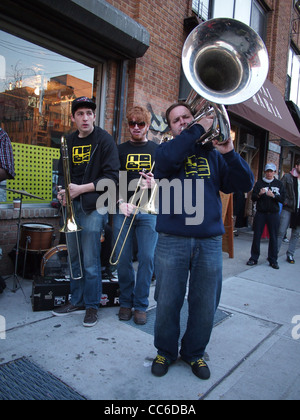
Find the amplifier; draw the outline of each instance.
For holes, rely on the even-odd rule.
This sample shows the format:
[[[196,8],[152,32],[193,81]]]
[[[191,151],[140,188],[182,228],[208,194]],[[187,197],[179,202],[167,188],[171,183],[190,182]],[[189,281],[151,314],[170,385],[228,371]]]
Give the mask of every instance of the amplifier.
[[[52,277],[41,277],[35,279],[32,286],[31,302],[33,311],[49,311],[66,304],[71,300],[70,289],[70,283],[67,279],[56,280]],[[119,285],[118,281],[102,280],[102,295],[100,303],[100,307],[104,307],[119,306]]]
[[[70,300],[70,282],[66,280],[57,281],[52,277],[39,277],[34,280],[32,287],[32,292],[31,299],[32,307],[33,311],[46,311],[51,310],[60,306],[67,304]]]
[[[119,298],[120,292],[119,285],[118,281],[103,280],[102,283],[102,295],[100,303],[101,308],[102,307],[119,306]]]

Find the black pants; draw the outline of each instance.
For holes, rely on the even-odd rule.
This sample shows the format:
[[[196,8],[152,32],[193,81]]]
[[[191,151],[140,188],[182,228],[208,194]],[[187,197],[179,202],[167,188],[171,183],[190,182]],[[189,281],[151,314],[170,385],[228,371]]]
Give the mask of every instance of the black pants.
[[[279,213],[265,213],[257,212],[255,216],[253,225],[254,233],[253,241],[251,251],[251,259],[257,262],[259,258],[260,254],[260,247],[261,237],[266,223],[268,228],[270,237],[269,241],[268,256],[268,261],[272,264],[277,262],[278,250],[277,243],[277,239],[279,226],[279,222],[280,218]]]
[[[6,284],[3,278],[0,276],[0,292],[1,294],[6,287]]]

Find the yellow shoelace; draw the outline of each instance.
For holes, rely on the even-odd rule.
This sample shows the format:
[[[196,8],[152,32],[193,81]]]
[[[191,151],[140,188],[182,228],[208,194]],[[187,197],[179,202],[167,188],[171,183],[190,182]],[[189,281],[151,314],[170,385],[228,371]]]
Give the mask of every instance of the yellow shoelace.
[[[192,362],[191,365],[195,364],[196,363],[197,363],[199,367],[205,367],[207,366],[203,359],[199,359],[195,362]]]
[[[157,355],[156,360],[157,363],[164,364],[166,360],[166,358],[160,355]]]

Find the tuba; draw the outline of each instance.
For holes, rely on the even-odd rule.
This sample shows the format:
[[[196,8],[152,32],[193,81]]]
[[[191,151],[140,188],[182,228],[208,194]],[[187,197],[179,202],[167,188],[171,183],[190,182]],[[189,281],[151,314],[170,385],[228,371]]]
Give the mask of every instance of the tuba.
[[[185,42],[182,53],[182,63],[184,73],[192,89],[186,101],[192,109],[194,116],[194,121],[190,123],[188,127],[196,123],[202,118],[210,114],[214,115],[213,127],[197,141],[203,144],[215,139],[221,143],[227,141],[230,136],[230,121],[225,106],[244,102],[253,96],[262,86],[267,76],[269,67],[269,60],[266,46],[260,37],[252,28],[237,20],[224,18],[217,18],[206,21],[195,28],[190,34]]]

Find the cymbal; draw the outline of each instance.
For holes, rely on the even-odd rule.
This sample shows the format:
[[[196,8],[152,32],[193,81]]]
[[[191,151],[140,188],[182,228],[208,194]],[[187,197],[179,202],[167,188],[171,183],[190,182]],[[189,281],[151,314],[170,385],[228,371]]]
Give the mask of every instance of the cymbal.
[[[28,191],[22,190],[16,190],[8,188],[5,188],[5,190],[18,194],[19,194],[33,198],[41,200],[43,200],[45,199],[40,197],[27,192]]]

